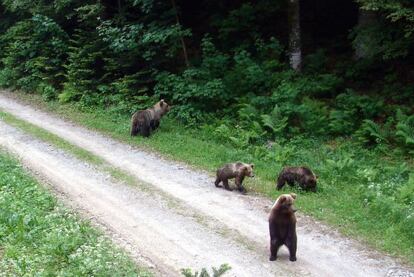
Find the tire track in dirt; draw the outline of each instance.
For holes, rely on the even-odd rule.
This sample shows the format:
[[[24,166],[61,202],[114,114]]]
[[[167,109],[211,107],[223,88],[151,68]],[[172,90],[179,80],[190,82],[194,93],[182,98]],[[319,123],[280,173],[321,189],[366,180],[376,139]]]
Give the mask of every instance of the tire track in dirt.
[[[125,171],[139,179],[169,194],[201,214],[215,219],[229,228],[235,230],[248,240],[262,247],[257,249],[258,257],[268,253],[268,237],[266,209],[271,205],[270,201],[259,197],[243,196],[239,194],[217,189],[212,185],[213,181],[207,174],[191,170],[180,164],[167,161],[156,155],[144,152],[63,120],[19,103],[0,94],[0,108],[23,120],[25,120],[61,137],[73,144],[83,148],[100,157],[110,164]],[[389,270],[397,268],[409,271],[392,259],[374,251],[367,250],[360,244],[352,240],[344,238],[333,231],[329,228],[304,217],[300,217],[298,223],[298,261],[293,264],[287,261],[287,251],[282,249],[277,265],[285,269],[289,268],[300,275],[329,276],[385,276]],[[268,265],[263,259],[261,264]]]

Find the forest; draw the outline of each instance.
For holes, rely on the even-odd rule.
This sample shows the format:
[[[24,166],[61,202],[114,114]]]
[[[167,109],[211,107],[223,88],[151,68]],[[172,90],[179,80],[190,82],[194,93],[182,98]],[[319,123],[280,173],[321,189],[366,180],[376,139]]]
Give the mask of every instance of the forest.
[[[399,151],[413,154],[413,79],[412,62],[414,7],[409,1],[342,0],[338,1],[232,1],[157,1],[153,0],[116,1],[1,1],[0,82],[2,86],[40,94],[44,99],[78,103],[82,107],[110,107],[126,114],[149,105],[161,97],[176,107],[172,113],[176,119],[190,126],[199,126],[205,123],[216,126],[218,134],[232,138],[236,132],[235,144],[261,144],[298,135],[325,137],[350,136],[368,146],[398,146]],[[234,121],[239,129],[231,130]]]
[[[71,107],[84,113],[95,113],[94,117],[82,120],[99,129],[111,130],[119,136],[128,136],[129,118],[134,112],[151,106],[161,98],[173,106],[168,116],[152,139],[139,139],[141,144],[154,147],[161,152],[203,168],[211,169],[230,159],[241,159],[258,164],[258,175],[265,184],[252,183],[251,189],[274,197],[274,176],[283,165],[310,165],[320,177],[321,183],[317,196],[305,193],[302,208],[305,212],[344,228],[355,225],[344,233],[363,237],[379,248],[401,255],[408,254],[413,250],[414,239],[414,3],[409,0],[235,0],[231,1],[145,0],[89,1],[67,0],[1,0],[0,5],[0,87],[35,95],[61,110]]]

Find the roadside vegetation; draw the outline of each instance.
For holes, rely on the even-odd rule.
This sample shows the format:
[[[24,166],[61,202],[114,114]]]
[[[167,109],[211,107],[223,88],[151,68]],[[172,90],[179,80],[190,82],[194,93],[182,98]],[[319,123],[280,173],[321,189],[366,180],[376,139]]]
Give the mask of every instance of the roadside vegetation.
[[[0,271],[2,276],[21,276],[25,275],[48,276],[84,276],[88,275],[99,276],[151,276],[148,272],[136,266],[123,251],[113,245],[110,241],[84,221],[58,203],[55,198],[24,171],[17,161],[4,152],[0,152]]]
[[[365,240],[375,247],[414,262],[414,99],[413,54],[414,44],[414,4],[409,1],[355,0],[319,1],[317,6],[311,1],[240,0],[230,3],[219,1],[159,1],[151,0],[107,2],[97,1],[56,0],[52,6],[46,1],[29,2],[20,1],[0,1],[0,86],[31,93],[17,96],[43,106],[87,127],[101,131],[123,141],[162,153],[172,158],[212,172],[223,163],[239,160],[256,164],[257,179],[248,181],[249,190],[276,198],[275,179],[282,166],[307,165],[319,175],[319,189],[316,194],[299,191],[298,206],[302,211],[337,227],[344,233]],[[148,139],[129,138],[129,120],[133,112],[150,106],[163,97],[173,108],[156,133]]]
[[[286,141],[282,144],[275,144],[266,151],[270,155],[266,158],[258,157],[254,149],[240,149],[229,143],[224,143],[205,128],[190,129],[173,119],[169,118],[162,122],[160,130],[148,139],[129,136],[129,115],[97,108],[87,110],[71,105],[54,102],[45,102],[38,96],[19,93],[13,95],[26,102],[57,114],[93,130],[97,130],[114,138],[150,151],[154,150],[172,159],[185,162],[197,168],[209,170],[212,175],[219,166],[225,162],[241,160],[255,163],[255,179],[246,179],[246,186],[248,190],[264,194],[274,199],[282,192],[293,191],[299,194],[297,205],[300,211],[337,227],[342,233],[365,241],[376,248],[384,250],[396,256],[403,256],[405,260],[413,263],[414,222],[412,212],[414,178],[413,171],[413,161],[402,156],[390,156],[379,150],[365,148],[350,139],[339,138],[335,140],[325,141],[300,137]],[[280,193],[275,189],[275,179],[283,165],[298,165],[307,165],[314,169],[319,178],[317,193],[306,192],[286,186]],[[7,115],[4,120],[18,127],[11,116]],[[20,123],[20,127],[30,130],[30,125]]]

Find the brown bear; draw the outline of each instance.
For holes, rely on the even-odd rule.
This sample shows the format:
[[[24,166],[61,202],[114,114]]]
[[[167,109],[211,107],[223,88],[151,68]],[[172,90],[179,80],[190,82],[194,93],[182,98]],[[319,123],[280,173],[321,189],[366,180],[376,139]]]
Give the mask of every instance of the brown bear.
[[[245,193],[246,191],[242,184],[243,181],[246,176],[250,177],[254,177],[253,169],[255,164],[250,164],[239,162],[235,162],[237,163],[232,163],[226,164],[222,167],[217,170],[217,177],[215,182],[215,186],[218,187],[220,182],[223,182],[224,188],[231,191],[232,189],[229,187],[228,180],[229,179],[235,178],[235,183],[237,187],[240,192]]]
[[[133,114],[131,120],[131,136],[136,136],[138,133],[144,137],[149,137],[150,133],[159,127],[161,117],[165,115],[170,109],[170,106],[162,99],[151,108],[144,110],[138,111]]]
[[[277,181],[277,188],[278,190],[282,189],[286,182],[292,187],[296,181],[302,189],[309,190],[316,192],[317,177],[312,171],[312,170],[307,167],[284,167],[279,174]]]
[[[270,249],[270,255],[269,260],[273,261],[277,259],[277,253],[280,246],[285,245],[289,250],[290,257],[289,258],[290,261],[296,261],[297,240],[296,229],[296,218],[295,213],[296,211],[293,206],[294,201],[296,198],[296,194],[292,193],[290,194],[283,194],[278,197],[271,209],[269,216]]]

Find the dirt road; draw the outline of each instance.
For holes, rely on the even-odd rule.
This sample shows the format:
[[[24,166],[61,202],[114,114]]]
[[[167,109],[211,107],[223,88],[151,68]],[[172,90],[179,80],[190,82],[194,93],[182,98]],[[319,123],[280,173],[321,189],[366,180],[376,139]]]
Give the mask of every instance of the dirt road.
[[[282,249],[279,261],[267,262],[268,250],[267,210],[272,202],[259,197],[244,196],[215,188],[211,177],[204,173],[191,170],[183,165],[167,161],[156,155],[144,152],[25,105],[0,94],[0,109],[49,131],[84,149],[102,158],[108,163],[136,177],[138,186],[132,188],[106,179],[92,167],[44,144],[26,136],[4,124],[0,124],[0,145],[19,155],[23,162],[41,174],[78,207],[88,212],[104,225],[136,247],[135,251],[147,257],[155,264],[164,275],[169,275],[183,267],[197,268],[215,266],[225,263],[230,264],[233,268],[230,275],[237,276],[414,276],[395,261],[376,252],[368,250],[357,242],[344,238],[329,228],[303,216],[298,217],[298,261],[294,263],[289,262],[286,249]],[[145,187],[152,189],[139,189]]]

